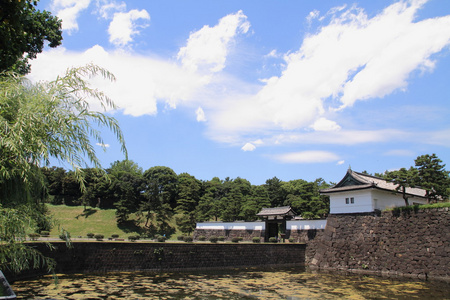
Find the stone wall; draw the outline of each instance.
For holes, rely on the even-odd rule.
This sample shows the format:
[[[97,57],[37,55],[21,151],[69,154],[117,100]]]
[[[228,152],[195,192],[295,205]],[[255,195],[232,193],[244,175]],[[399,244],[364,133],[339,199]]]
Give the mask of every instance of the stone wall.
[[[342,270],[391,275],[397,275],[424,278],[450,278],[450,217],[449,208],[441,208],[402,212],[384,212],[376,214],[339,214],[329,215],[327,225],[322,235],[310,240],[307,247],[316,249],[314,256],[306,254],[307,263],[312,267],[323,269]]]
[[[57,263],[56,273],[65,273],[102,272],[119,271],[158,271],[162,270],[166,271],[187,270],[217,269],[245,267],[286,266],[304,266],[305,260],[305,245],[301,244],[249,244],[219,243],[215,244],[209,243],[164,243],[122,242],[73,242],[73,248],[67,248],[65,243],[61,242],[52,243],[56,248],[51,252],[44,243],[34,243],[30,244],[46,255],[55,259]],[[32,277],[39,274],[28,271],[25,276]]]

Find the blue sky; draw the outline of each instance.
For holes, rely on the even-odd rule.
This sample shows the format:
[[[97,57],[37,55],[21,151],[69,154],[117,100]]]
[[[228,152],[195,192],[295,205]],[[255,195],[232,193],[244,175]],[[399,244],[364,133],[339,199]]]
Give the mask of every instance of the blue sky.
[[[129,157],[145,170],[153,166],[168,166],[178,173],[186,172],[202,180],[242,177],[258,185],[275,176],[284,181],[296,179],[313,180],[322,176],[326,181],[339,182],[350,165],[354,171],[382,172],[412,165],[418,155],[435,153],[447,164],[450,160],[450,4],[449,0],[369,1],[325,0],[321,1],[180,1],[41,0],[38,8],[48,10],[63,20],[63,45],[55,49],[48,48],[32,62],[31,80],[51,80],[68,68],[92,62],[110,70],[117,78],[115,84],[95,79],[92,84],[106,92],[120,108],[106,112],[118,119],[126,139]],[[105,131],[103,135],[108,148],[105,153],[96,145],[104,167],[124,158],[112,134]]]

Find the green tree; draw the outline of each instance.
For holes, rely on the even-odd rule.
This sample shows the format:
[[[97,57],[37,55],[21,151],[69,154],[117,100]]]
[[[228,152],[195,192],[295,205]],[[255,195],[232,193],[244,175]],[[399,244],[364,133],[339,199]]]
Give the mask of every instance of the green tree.
[[[125,160],[121,161],[117,161],[111,164],[111,167],[107,171],[111,178],[111,182],[108,196],[109,197],[108,208],[112,202],[116,210],[117,223],[123,223],[129,220],[129,216],[132,212],[136,212],[139,206],[145,199],[143,195],[145,187],[145,182],[142,169],[137,164],[130,160]]]
[[[417,174],[414,181],[416,185],[426,190],[426,195],[428,202],[437,201],[447,200],[449,197],[449,190],[450,184],[449,171],[445,171],[445,164],[443,164],[441,159],[438,158],[436,154],[429,155],[427,154],[416,157],[415,166],[417,170]]]
[[[144,216],[146,221],[145,226],[150,229],[151,229],[153,219],[155,221],[157,226],[156,231],[165,234],[172,230],[169,222],[173,215],[173,209],[176,205],[177,189],[177,184],[178,178],[175,172],[171,168],[162,166],[157,166],[149,169],[144,172],[145,186],[144,194],[146,201],[142,202],[139,209],[139,215]]]
[[[198,205],[196,209],[197,219],[199,221],[206,221],[213,220],[217,221],[219,218],[222,210],[221,201],[220,201],[223,196],[222,189],[223,191],[222,185],[223,187],[222,181],[217,177],[215,177],[209,181],[203,182],[203,189],[204,191],[201,197]]]
[[[36,215],[27,215],[27,211],[37,212],[41,210],[34,208],[40,205],[41,192],[38,188],[44,186],[45,180],[39,167],[40,164],[48,165],[51,158],[67,162],[72,166],[74,177],[84,191],[83,173],[80,166],[90,163],[99,168],[101,167],[100,162],[95,153],[92,141],[104,144],[97,127],[106,127],[113,130],[126,155],[126,149],[122,133],[118,124],[115,119],[102,113],[89,110],[87,99],[97,99],[104,108],[114,107],[112,101],[101,92],[90,87],[86,79],[95,75],[101,75],[106,78],[113,80],[113,75],[107,71],[94,65],[70,69],[62,76],[53,81],[33,84],[22,77],[7,72],[0,75],[0,204],[3,209],[13,212],[18,207],[25,207],[30,209],[22,209],[21,213],[24,220],[30,217],[37,219]],[[11,252],[1,252],[6,248],[0,247],[0,264],[5,265],[10,259],[23,259],[18,256],[11,256]],[[0,214],[1,224],[8,224],[8,214]],[[26,266],[25,262],[20,266]]]
[[[402,193],[403,198],[406,206],[409,206],[408,195],[405,190],[409,187],[414,187],[417,180],[418,173],[416,168],[410,167],[410,169],[402,168],[398,170],[385,172],[384,177],[386,180],[391,182],[397,185],[396,190]]]
[[[30,70],[29,59],[34,59],[38,53],[42,52],[46,40],[50,47],[56,47],[60,45],[62,40],[61,21],[57,17],[53,16],[47,11],[40,11],[36,9],[38,0],[2,0],[0,10],[0,71],[12,70],[21,74],[27,74]]]
[[[286,197],[285,192],[282,187],[282,181],[276,177],[271,178],[273,179],[267,179],[264,185],[268,193],[272,208],[273,207],[277,207],[282,206],[284,202]]]

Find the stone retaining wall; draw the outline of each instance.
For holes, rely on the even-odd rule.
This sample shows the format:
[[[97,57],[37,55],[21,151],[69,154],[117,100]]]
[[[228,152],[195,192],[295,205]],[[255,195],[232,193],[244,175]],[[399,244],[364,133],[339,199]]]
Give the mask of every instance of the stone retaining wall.
[[[327,225],[322,236],[309,241],[307,247],[317,249],[314,257],[306,254],[307,262],[310,266],[322,269],[343,270],[382,274],[425,278],[450,279],[450,217],[449,208],[441,208],[402,212],[384,212],[377,214],[337,214],[329,215]]]
[[[65,273],[103,272],[120,271],[162,271],[217,269],[244,267],[286,266],[304,266],[305,260],[305,244],[245,244],[219,243],[215,244],[205,243],[148,243],[138,242],[134,243],[102,242],[73,242],[73,248],[67,248],[64,242],[54,242],[55,250],[50,251],[44,243],[30,243],[45,255],[53,258],[57,261],[56,273]],[[29,271],[24,276],[32,277],[38,275]]]

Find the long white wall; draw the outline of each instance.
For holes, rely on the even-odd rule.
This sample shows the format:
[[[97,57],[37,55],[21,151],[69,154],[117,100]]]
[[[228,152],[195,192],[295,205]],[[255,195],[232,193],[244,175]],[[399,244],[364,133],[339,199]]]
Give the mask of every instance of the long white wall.
[[[196,229],[217,230],[265,230],[265,222],[205,222],[196,224]],[[327,220],[292,220],[286,222],[286,230],[300,230],[321,229],[325,229],[326,224]]]
[[[324,220],[295,220],[287,221],[286,226],[288,231],[289,230],[302,230],[321,229],[325,229],[326,223],[327,225],[327,221],[326,219]]]
[[[265,230],[265,222],[203,222],[201,223],[197,223],[196,225],[196,229],[220,230]]]

